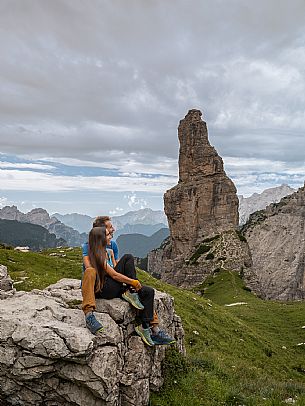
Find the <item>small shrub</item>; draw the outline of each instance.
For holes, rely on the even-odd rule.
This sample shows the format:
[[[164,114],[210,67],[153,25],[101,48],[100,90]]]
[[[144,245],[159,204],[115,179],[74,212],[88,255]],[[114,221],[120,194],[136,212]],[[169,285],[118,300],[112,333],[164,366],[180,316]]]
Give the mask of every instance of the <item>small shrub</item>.
[[[220,257],[216,260],[221,261],[225,261],[226,259],[226,257]]]
[[[201,244],[197,249],[195,253],[191,256],[190,260],[190,264],[198,263],[197,262],[198,258],[203,254],[209,251],[211,248],[210,246],[205,244]]]
[[[236,233],[238,237],[241,242],[247,242],[247,240],[241,232],[240,230],[236,230]]]
[[[174,348],[170,348],[166,351],[166,355],[162,365],[164,376],[166,383],[166,385],[175,386],[175,380],[176,382],[187,373],[189,368],[185,357],[180,353],[179,353],[177,349],[173,347]]]
[[[202,243],[207,243],[215,240],[219,238],[221,236],[218,234],[212,237],[208,238],[207,238],[202,241]]]
[[[267,357],[272,357],[273,353],[273,352],[270,348],[266,348],[265,347],[264,352]]]
[[[221,268],[215,268],[213,271],[214,274],[219,273],[221,270]]]
[[[211,260],[214,259],[214,254],[212,253],[208,253],[205,259],[207,260]]]
[[[252,289],[246,286],[243,286],[242,289],[249,292],[252,292]]]

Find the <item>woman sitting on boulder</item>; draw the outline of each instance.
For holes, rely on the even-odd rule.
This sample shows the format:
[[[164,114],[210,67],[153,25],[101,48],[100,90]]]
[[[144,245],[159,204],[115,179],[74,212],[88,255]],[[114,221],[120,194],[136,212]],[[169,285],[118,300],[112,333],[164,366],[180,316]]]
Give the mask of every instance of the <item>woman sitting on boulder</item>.
[[[90,267],[87,267],[84,273],[82,284],[82,291],[83,299],[82,308],[85,314],[86,324],[87,328],[94,334],[98,334],[104,328],[95,317],[93,313],[96,307],[96,303],[95,298],[111,299],[121,297],[127,301],[140,311],[141,325],[136,326],[135,330],[145,343],[150,346],[161,344],[170,344],[176,341],[158,328],[158,322],[156,313],[154,313],[154,289],[147,286],[142,286],[137,277],[132,255],[124,255],[117,264],[114,270],[109,264],[109,260],[106,246],[110,244],[112,236],[105,226],[92,228],[89,234],[89,253]]]

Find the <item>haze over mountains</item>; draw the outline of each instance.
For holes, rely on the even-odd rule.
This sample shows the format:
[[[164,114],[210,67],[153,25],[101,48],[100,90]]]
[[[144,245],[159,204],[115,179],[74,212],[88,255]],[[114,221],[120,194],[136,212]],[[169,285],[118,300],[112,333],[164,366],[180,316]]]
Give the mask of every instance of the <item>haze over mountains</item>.
[[[150,236],[160,229],[166,227],[167,227],[167,218],[163,211],[155,211],[149,208],[145,208],[137,211],[130,211],[123,215],[110,217],[116,230],[114,237],[117,238],[122,234],[128,234],[137,233]],[[73,228],[81,233],[85,232],[88,233],[91,229],[94,218],[86,215],[75,213],[62,215],[58,213],[54,213],[52,216],[68,226]]]
[[[92,226],[93,217],[86,215],[75,213],[67,214],[63,215],[56,213],[50,216],[48,212],[41,208],[36,208],[27,213],[23,213],[18,210],[16,206],[5,206],[0,211],[0,219],[11,220],[15,220],[14,227],[15,232],[18,234],[18,222],[34,224],[44,227],[51,233],[55,234],[58,241],[56,242],[65,240],[69,246],[80,246],[88,237],[88,233]],[[143,247],[139,250],[143,256],[149,247],[155,248],[156,242],[162,234],[167,232],[167,219],[163,211],[155,211],[149,208],[145,208],[137,211],[131,211],[123,215],[111,217],[116,229],[114,238],[119,240],[122,245],[120,252],[132,252],[128,239],[133,242],[135,249],[134,256],[138,251],[138,247]],[[261,194],[255,193],[249,197],[239,196],[239,204],[240,224],[244,224],[251,213],[263,209],[270,204],[279,202],[281,198],[295,192],[289,185],[282,185],[277,187],[266,189]],[[54,244],[53,239],[45,238],[45,242],[52,240],[51,246]],[[4,235],[2,232],[2,242],[10,243],[4,240]],[[153,237],[149,242],[146,237]],[[26,243],[24,239],[24,245],[31,245]],[[125,235],[123,239],[119,237]]]

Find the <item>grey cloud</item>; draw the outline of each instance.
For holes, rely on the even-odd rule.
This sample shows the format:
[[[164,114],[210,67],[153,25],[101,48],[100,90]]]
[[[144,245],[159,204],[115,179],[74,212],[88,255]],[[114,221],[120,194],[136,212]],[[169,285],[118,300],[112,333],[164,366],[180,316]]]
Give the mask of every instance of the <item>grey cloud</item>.
[[[202,108],[210,129],[210,138],[221,154],[229,156],[247,156],[290,161],[303,159],[304,142],[300,136],[304,131],[305,65],[304,36],[305,4],[303,0],[275,0],[251,2],[235,1],[144,1],[65,1],[11,0],[0,2],[0,17],[1,53],[4,60],[0,68],[1,97],[0,102],[0,139],[2,152],[83,159],[97,161],[111,157],[117,150],[121,158],[136,158],[140,163],[161,162],[166,157],[175,159],[178,147],[176,129],[180,118],[192,107]],[[285,134],[289,129],[289,139]]]

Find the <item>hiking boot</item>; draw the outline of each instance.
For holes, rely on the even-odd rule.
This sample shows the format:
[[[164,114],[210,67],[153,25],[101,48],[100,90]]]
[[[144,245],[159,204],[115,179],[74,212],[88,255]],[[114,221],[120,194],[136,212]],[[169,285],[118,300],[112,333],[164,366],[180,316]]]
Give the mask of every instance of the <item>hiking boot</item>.
[[[122,298],[128,302],[134,307],[139,310],[143,310],[144,308],[143,304],[140,301],[139,297],[137,293],[131,293],[131,292],[127,290],[122,294]]]
[[[149,346],[154,346],[154,343],[151,338],[150,332],[150,328],[145,329],[140,325],[139,325],[135,327],[135,330],[138,335],[139,335],[144,342],[145,343]]]
[[[93,313],[92,311],[85,316],[86,323],[86,327],[90,330],[91,333],[95,335],[99,333],[103,330],[103,326],[101,324],[96,318]]]
[[[160,329],[156,335],[153,335],[152,333],[151,338],[154,343],[154,345],[167,345],[175,343],[176,341],[173,337],[169,336],[165,331],[161,330]]]

